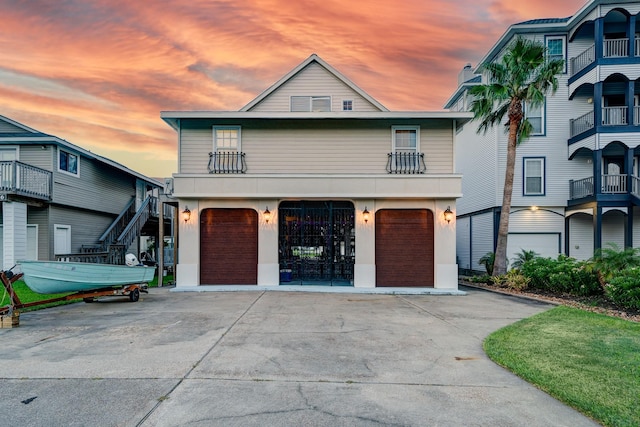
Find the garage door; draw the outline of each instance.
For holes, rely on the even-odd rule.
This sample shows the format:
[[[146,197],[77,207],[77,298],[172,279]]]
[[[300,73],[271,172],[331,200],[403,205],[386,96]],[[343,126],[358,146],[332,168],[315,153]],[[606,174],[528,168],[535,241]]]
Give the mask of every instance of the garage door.
[[[434,287],[434,241],[433,237],[434,229],[433,215],[431,211],[423,209],[399,210],[387,210],[376,211],[376,282],[379,287],[407,287],[411,286]]]
[[[200,217],[200,228],[201,242],[200,253],[201,285],[245,284],[257,285],[258,233],[258,216],[256,211],[249,209],[204,209]]]
[[[539,256],[556,258],[560,252],[560,233],[509,233],[507,244],[507,255],[510,265],[516,256],[524,250],[530,251],[531,250],[535,251]]]

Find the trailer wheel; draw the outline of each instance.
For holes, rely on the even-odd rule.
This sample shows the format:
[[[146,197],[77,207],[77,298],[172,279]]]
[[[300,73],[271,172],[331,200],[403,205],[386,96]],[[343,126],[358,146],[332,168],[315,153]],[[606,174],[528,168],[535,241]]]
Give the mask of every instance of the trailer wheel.
[[[132,302],[136,302],[139,300],[140,294],[139,289],[135,288],[136,289],[131,290],[129,294],[130,301]]]

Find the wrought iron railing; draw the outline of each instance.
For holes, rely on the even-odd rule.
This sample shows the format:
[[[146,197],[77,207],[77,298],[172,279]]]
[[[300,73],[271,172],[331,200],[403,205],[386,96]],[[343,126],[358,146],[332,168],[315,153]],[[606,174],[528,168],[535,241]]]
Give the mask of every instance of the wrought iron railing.
[[[576,180],[570,180],[570,200],[577,199],[594,195],[594,178],[592,177]]]
[[[23,196],[47,200],[51,200],[52,192],[52,172],[42,169],[17,161],[0,161],[0,192],[12,193]]]
[[[627,116],[628,106],[618,106],[614,107],[602,107],[602,124],[607,126],[616,125],[627,125]]]
[[[591,111],[575,119],[570,119],[570,136],[572,137],[577,135],[581,133],[594,128],[594,113],[595,112]]]
[[[245,153],[233,151],[218,151],[214,152],[209,152],[209,158],[208,169],[209,173],[222,174],[235,174],[246,173],[247,167],[245,160]]]
[[[421,174],[425,173],[426,169],[424,158],[424,153],[408,152],[396,152],[392,153],[388,153],[388,159],[386,169],[387,172],[391,174]]]
[[[576,74],[591,64],[595,62],[595,43],[577,56],[570,59],[571,71],[572,76]]]

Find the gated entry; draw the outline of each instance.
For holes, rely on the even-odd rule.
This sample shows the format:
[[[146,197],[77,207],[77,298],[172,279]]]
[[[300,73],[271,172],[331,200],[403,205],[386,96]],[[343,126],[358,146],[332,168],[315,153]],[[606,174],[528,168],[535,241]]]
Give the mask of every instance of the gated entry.
[[[281,272],[281,281],[296,284],[346,286],[353,285],[353,277],[355,254],[355,238],[354,207],[352,203],[341,201],[296,201],[294,202],[281,202],[279,209],[279,260]]]

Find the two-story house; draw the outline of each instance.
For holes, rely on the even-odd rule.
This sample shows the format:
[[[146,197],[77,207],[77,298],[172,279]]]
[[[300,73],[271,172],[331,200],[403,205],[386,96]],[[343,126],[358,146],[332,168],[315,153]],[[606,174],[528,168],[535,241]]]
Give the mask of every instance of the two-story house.
[[[0,256],[4,269],[9,269],[20,260],[70,260],[94,262],[124,263],[124,253],[131,252],[137,254],[147,248],[139,248],[140,235],[170,235],[171,207],[163,217],[164,229],[159,232],[158,197],[163,185],[124,166],[57,137],[40,132],[8,118],[0,116],[0,206],[2,222],[0,226]]]
[[[640,57],[640,1],[590,0],[573,16],[565,18],[537,19],[512,25],[480,61],[479,66],[497,60],[517,36],[538,41],[546,46],[548,57],[566,60],[564,73],[558,76],[559,87],[555,95],[548,95],[542,108],[524,108],[535,130],[534,134],[518,146],[507,255],[510,259],[521,250],[533,250],[544,256],[555,256],[561,253],[580,259],[589,259],[595,250],[613,243],[620,247],[640,247],[640,194],[638,160],[640,156]],[[502,200],[507,136],[501,125],[484,134],[477,134],[478,122],[470,122],[459,128],[456,137],[456,170],[464,174],[463,195],[457,206],[457,243],[459,264],[462,269],[483,270],[477,261],[485,254],[494,250]],[[468,65],[460,72],[458,88],[444,107],[453,111],[468,111],[470,100],[468,88],[487,80]]]
[[[185,219],[180,221],[177,273],[177,288],[201,285],[240,284],[271,286],[285,284],[353,286],[357,287],[410,286],[457,289],[457,269],[455,255],[455,208],[461,189],[461,176],[454,173],[453,138],[456,126],[472,117],[469,113],[409,111],[391,112],[314,53],[239,111],[164,111],[161,116],[178,134],[178,172],[173,175],[173,194]]]

